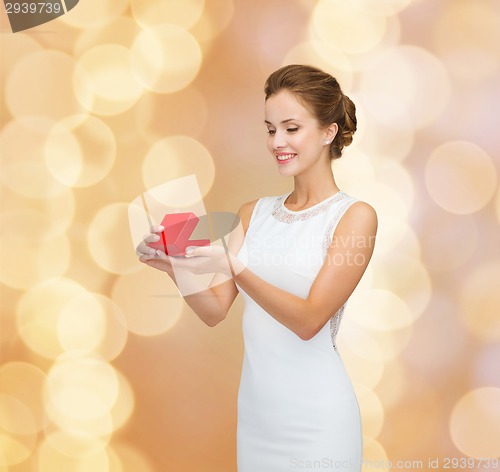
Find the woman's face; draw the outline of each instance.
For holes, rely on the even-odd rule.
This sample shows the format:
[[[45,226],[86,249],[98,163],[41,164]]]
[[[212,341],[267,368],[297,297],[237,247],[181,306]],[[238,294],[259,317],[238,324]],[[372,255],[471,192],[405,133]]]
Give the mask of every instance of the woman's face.
[[[317,120],[295,97],[292,93],[285,89],[268,98],[265,105],[265,121],[268,131],[267,147],[274,158],[282,175],[291,176],[298,175],[314,166],[322,166],[330,163],[329,152],[329,146],[324,142],[328,139],[331,144],[336,129],[331,127],[326,129],[320,128]]]

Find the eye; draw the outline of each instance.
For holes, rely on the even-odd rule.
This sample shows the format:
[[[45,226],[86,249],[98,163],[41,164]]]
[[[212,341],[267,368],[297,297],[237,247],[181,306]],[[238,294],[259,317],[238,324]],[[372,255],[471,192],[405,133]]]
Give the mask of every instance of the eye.
[[[267,131],[269,135],[274,135],[276,131],[272,129],[268,129]]]
[[[297,132],[299,128],[297,127],[293,128],[289,128],[288,127],[287,132],[292,133],[296,132],[296,130]]]

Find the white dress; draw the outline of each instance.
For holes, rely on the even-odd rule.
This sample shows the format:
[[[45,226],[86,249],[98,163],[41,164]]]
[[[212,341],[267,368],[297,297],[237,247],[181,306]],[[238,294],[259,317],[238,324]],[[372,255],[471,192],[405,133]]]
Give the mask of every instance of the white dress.
[[[344,472],[360,472],[362,460],[362,434],[359,408],[353,388],[337,350],[335,340],[345,305],[334,315],[312,339],[304,341],[261,308],[257,303],[239,287],[245,302],[243,321],[244,357],[238,396],[237,453],[238,472],[281,472],[295,470],[314,470]],[[341,191],[316,205],[301,211],[291,211],[283,205],[289,194],[258,199],[243,244],[238,256],[252,272],[273,285],[305,299],[322,264],[337,223],[347,209],[356,199]]]

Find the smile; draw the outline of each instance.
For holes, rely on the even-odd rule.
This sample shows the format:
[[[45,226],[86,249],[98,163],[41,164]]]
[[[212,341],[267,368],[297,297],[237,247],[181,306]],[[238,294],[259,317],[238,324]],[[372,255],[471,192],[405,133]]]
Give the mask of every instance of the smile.
[[[288,162],[293,159],[296,155],[297,154],[276,154],[276,158],[277,158],[279,164],[284,164]]]

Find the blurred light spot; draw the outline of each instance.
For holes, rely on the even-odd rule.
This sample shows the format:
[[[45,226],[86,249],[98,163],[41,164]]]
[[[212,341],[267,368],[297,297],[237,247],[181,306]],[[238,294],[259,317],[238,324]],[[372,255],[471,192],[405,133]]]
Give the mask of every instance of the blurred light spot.
[[[125,274],[139,270],[141,264],[138,260],[128,232],[128,205],[125,203],[115,202],[100,209],[94,217],[88,227],[87,240],[90,253],[97,265],[109,272],[116,274]]]
[[[446,53],[463,48],[476,48],[485,53],[489,53],[498,58],[498,50],[497,46],[500,42],[500,14],[497,2],[453,2],[441,10],[441,16],[435,19],[433,43],[439,52]]]
[[[477,457],[492,458],[500,456],[500,443],[498,439],[500,435],[500,388],[486,387],[469,391],[456,403],[450,417],[450,432],[455,446],[463,453],[471,457]]]
[[[101,309],[105,316],[105,329],[103,337],[100,344],[96,347],[95,351],[101,358],[109,361],[118,357],[125,347],[127,339],[128,333],[127,321],[121,309],[109,298],[100,294],[94,294],[95,299],[99,302]]]
[[[76,76],[74,82],[75,93],[82,104],[95,114],[104,115],[114,115],[122,113],[132,107],[140,97],[143,91],[141,86],[134,77],[130,64],[131,58],[130,50],[123,46],[115,44],[103,44],[95,47],[84,53],[79,60],[78,64],[82,71],[80,79]],[[88,99],[89,92],[93,99],[91,103]]]
[[[373,184],[375,180],[375,171],[371,161],[367,154],[356,148],[352,149],[348,148],[348,156],[344,156],[340,159],[332,161],[332,166],[337,183],[347,194],[357,195],[357,190],[361,188],[366,188],[367,184]]]
[[[9,73],[22,58],[34,52],[39,52],[42,48],[40,44],[28,34],[20,32],[18,32],[14,35],[10,34],[3,34],[0,44],[0,79],[4,85]]]
[[[146,2],[142,0],[131,0],[132,15],[139,24],[144,28],[149,28],[160,25],[167,24],[177,25],[187,29],[191,28],[199,19],[204,11],[205,0],[150,0]]]
[[[188,135],[192,137],[200,136],[206,127],[208,115],[208,107],[206,99],[195,87],[191,86],[174,94],[165,94],[145,93],[134,109],[135,110],[137,127],[148,140],[156,141],[170,135]],[[193,121],[193,116],[197,117]]]
[[[361,83],[361,90],[363,102],[374,119],[391,128],[423,127],[433,122],[445,107],[450,93],[450,86],[446,71],[440,61],[426,50],[413,46],[398,46],[378,55],[364,71]]]
[[[445,419],[442,399],[438,395],[434,386],[428,382],[425,373],[421,375],[411,371],[406,374],[403,392],[398,403],[389,410],[386,409],[386,422],[392,431],[400,431],[405,433],[391,435],[391,450],[400,451],[408,450],[409,445],[419,444],[419,450],[429,450],[437,444],[442,437],[441,425]],[[380,400],[384,401],[384,392],[378,392]],[[418,470],[410,468],[405,470]]]
[[[0,273],[0,281],[10,287],[20,289],[29,289],[34,285],[50,278],[59,276],[65,273],[69,267],[71,256],[71,250],[68,238],[64,235],[47,241],[39,241],[28,244],[24,241],[20,240],[12,239],[0,245],[0,265],[3,269]],[[29,263],[20,264],[20,255]]]
[[[362,472],[373,472],[375,464],[377,472],[390,472],[391,469],[385,466],[390,462],[386,452],[381,444],[372,437],[363,437],[363,461]]]
[[[396,218],[391,218],[387,213],[384,218],[384,224],[378,226],[374,254],[372,258],[373,265],[379,257],[384,257],[384,253],[396,252],[407,255],[412,258],[419,259],[422,253],[421,249],[420,240],[412,226],[404,220]]]
[[[18,436],[25,436],[34,435],[38,430],[32,415],[26,405],[17,398],[4,394],[0,394],[0,428],[5,432]]]
[[[44,117],[25,117],[21,120],[12,120],[3,128],[0,138],[0,147],[2,151],[0,156],[2,171],[0,175],[3,184],[17,194],[34,199],[49,198],[56,197],[68,192],[67,187],[57,180],[54,177],[44,164],[44,147],[48,131],[54,122]]]
[[[353,71],[357,73],[361,73],[371,66],[372,62],[377,60],[378,57],[386,52],[396,47],[401,43],[402,27],[399,16],[396,15],[392,16],[385,16],[385,33],[381,40],[371,49],[362,53],[352,54],[349,57]]]
[[[125,12],[128,7],[128,0],[86,0],[78,4],[78,8],[74,8],[57,20],[79,29],[80,28],[84,30],[102,28]]]
[[[123,465],[120,458],[112,448],[108,445],[106,449],[107,456],[109,461],[108,470],[108,472],[123,472]]]
[[[69,55],[55,50],[42,50],[26,56],[17,62],[10,72],[5,83],[5,96],[8,108],[13,116],[18,117],[37,115],[57,120],[69,115],[85,111],[74,95],[72,85],[72,77],[75,71],[76,63]]]
[[[404,253],[389,252],[379,256],[374,262],[375,275],[374,280],[374,285],[382,289],[390,291],[405,302],[409,309],[412,319],[415,321],[426,308],[430,300],[432,286],[430,277],[427,269],[423,264],[421,260],[410,256]]]
[[[20,298],[17,309],[17,326],[19,335],[26,345],[39,355],[53,360],[63,352],[57,337],[57,326],[60,313],[68,302],[73,298],[85,292],[85,288],[70,279],[56,278],[41,283],[27,290]]]
[[[309,64],[319,68],[330,74],[337,79],[343,90],[346,93],[351,90],[353,79],[352,67],[347,57],[342,53],[323,41],[314,40],[301,43],[289,50],[282,60],[282,65],[293,64]]]
[[[496,260],[476,267],[471,271],[464,275],[465,279],[458,295],[465,323],[469,330],[477,336],[486,341],[500,341],[500,319],[499,315],[500,299],[500,292],[498,289],[498,282],[500,279],[500,261]]]
[[[310,25],[311,36],[314,38],[317,36],[330,45],[340,51],[350,54],[355,54],[365,52],[376,46],[382,39],[386,30],[386,24],[384,16],[374,16],[367,13],[356,7],[356,5],[338,0],[320,0],[316,5],[312,14]],[[354,30],[358,34],[353,34]]]
[[[388,331],[376,330],[370,331],[370,334],[373,338],[379,347],[385,363],[401,355],[412,337],[413,329],[413,323],[400,329]]]
[[[497,193],[496,204],[496,213],[499,224],[500,222],[500,186]]]
[[[466,83],[478,84],[485,80],[492,78],[498,73],[500,66],[500,61],[498,57],[481,49],[468,47],[459,49],[449,53],[442,59],[448,71],[456,77]]]
[[[154,472],[154,469],[150,460],[146,456],[146,455],[134,446],[126,443],[118,442],[113,442],[109,449],[110,449],[120,458],[122,465],[122,472]]]
[[[412,0],[353,0],[353,6],[359,9],[368,15],[372,15],[376,16],[381,15],[385,16],[394,15],[402,11],[411,4]]]
[[[87,292],[74,297],[66,303],[59,316],[57,326],[58,337],[60,344],[65,351],[70,351],[74,350],[78,351],[89,352],[93,351],[97,346],[101,344],[106,328],[106,322],[104,313],[100,304],[93,294]]]
[[[426,267],[433,270],[453,270],[461,266],[471,258],[477,249],[478,241],[478,229],[475,221],[472,217],[454,215],[442,210],[438,206],[428,210],[420,217],[419,224],[419,236],[423,251],[423,257]]]
[[[490,156],[478,146],[472,143],[464,141],[454,141],[443,144],[434,150],[427,161],[425,172],[425,179],[428,191],[436,203],[449,212],[459,214],[467,214],[475,212],[484,207],[492,198],[497,188],[497,176],[495,167]]]
[[[20,463],[27,459],[31,455],[36,443],[36,436],[37,428],[33,417],[27,407],[21,401],[14,397],[8,395],[0,394],[0,456],[3,456],[3,461],[7,465],[12,465]]]
[[[401,329],[411,325],[413,320],[407,305],[403,300],[393,293],[387,290],[375,289],[371,289],[363,292],[359,292],[349,300],[349,316],[360,326],[371,330],[382,331],[392,331]]]
[[[16,196],[2,194],[2,202],[4,207],[10,209],[0,214],[0,233],[4,242],[17,239],[29,244],[37,242],[46,242],[64,234],[73,219],[75,206],[73,192],[69,190],[57,197],[41,200],[29,200]]]
[[[114,134],[106,124],[97,118],[89,116],[87,119],[73,116],[60,121],[50,129],[45,146],[45,163],[56,179],[69,186],[82,187],[87,187],[95,184],[107,176],[113,165],[116,155],[116,144]]]
[[[376,161],[377,177],[376,181],[388,186],[389,188],[394,189],[397,193],[404,201],[407,208],[413,208],[415,201],[415,186],[408,170],[398,162],[388,158],[381,158]]]
[[[368,331],[361,329],[353,324],[346,325],[352,318],[345,318],[342,322],[342,328],[339,333],[337,343],[347,370],[353,383],[364,385],[369,388],[373,388],[379,383],[384,371],[384,358],[381,350],[373,337]]]
[[[412,370],[417,369],[431,379],[438,381],[443,380],[443,372],[451,373],[456,369],[460,369],[462,355],[467,355],[468,341],[466,331],[457,317],[458,308],[453,300],[439,293],[434,292],[429,305],[425,311],[415,323],[412,337],[404,352],[405,361]],[[442,343],[445,338],[447,343]]]
[[[367,437],[375,438],[380,434],[384,421],[384,409],[377,395],[374,391],[362,384],[354,384],[354,387],[358,401],[363,424],[363,434],[369,436]]]
[[[87,51],[97,46],[105,44],[112,44],[124,46],[126,48],[130,48],[136,36],[140,32],[140,27],[134,20],[129,17],[122,16],[116,19],[102,28],[92,29],[83,29],[76,40],[73,50],[75,57],[79,57]]]
[[[385,156],[390,159],[397,161],[403,161],[408,155],[414,143],[414,133],[411,127],[401,128],[396,132],[392,129],[383,125],[378,121],[369,119],[370,123],[366,128],[366,132],[362,138],[362,146],[379,156]]]
[[[58,406],[48,399],[45,393],[45,409],[47,417],[51,422],[45,427],[44,432],[46,437],[56,431],[66,431],[72,434],[81,435],[82,438],[94,438],[99,440],[99,444],[107,444],[109,441],[114,430],[114,426],[112,416],[110,410],[99,416],[88,418],[83,418],[69,417],[64,410],[61,410]]]
[[[500,365],[500,343],[491,343],[483,346],[480,352],[475,365],[474,374],[475,383],[478,387],[486,385],[496,387],[500,389],[500,378],[497,367]]]
[[[228,26],[233,18],[234,10],[233,0],[218,0],[217,2],[209,1],[205,3],[203,14],[196,23],[190,30],[197,40],[203,43],[211,41],[221,34]]]
[[[132,415],[135,405],[134,393],[130,384],[126,377],[120,371],[115,371],[119,384],[118,396],[111,410],[111,414],[113,423],[113,429],[116,430],[124,426]]]
[[[143,177],[144,183],[147,188],[151,188],[183,176],[194,174],[199,184],[202,196],[205,197],[212,187],[215,176],[215,166],[212,157],[207,149],[198,141],[188,136],[173,136],[157,141],[149,150],[143,162]]]
[[[397,405],[404,400],[404,394],[406,385],[408,382],[407,376],[412,374],[406,370],[401,360],[401,357],[393,357],[390,361],[385,364],[384,372],[380,382],[376,387],[376,391],[386,411],[390,411]]]
[[[68,431],[55,430],[46,435],[47,441],[49,442],[53,449],[66,456],[73,458],[84,459],[87,457],[100,453],[106,449],[107,442],[101,438],[83,433],[80,431]]]
[[[65,416],[71,419],[84,420],[98,418],[110,412],[118,396],[119,384],[114,367],[96,358],[88,357],[63,356],[52,366],[47,375],[47,399]]]
[[[202,56],[200,47],[196,40],[187,30],[175,25],[163,25],[151,29],[143,30],[136,38],[131,49],[131,65],[136,78],[146,89],[159,93],[170,93],[178,91],[188,86],[197,75],[201,66]]]
[[[183,298],[179,295],[177,287],[166,274],[150,267],[146,268],[136,273],[119,277],[114,284],[112,292],[112,298],[122,310],[126,317],[129,330],[139,335],[148,336],[158,335],[169,330],[177,323],[181,316],[184,303]]]
[[[46,438],[42,441],[38,451],[38,472],[91,472],[109,472],[109,460],[105,450],[100,451],[95,454],[85,457],[71,457],[58,451],[51,443],[50,439]],[[53,439],[57,440],[57,437]]]
[[[36,432],[42,429],[46,421],[42,400],[42,391],[46,376],[42,370],[28,363],[16,361],[4,363],[0,368],[0,393],[16,398],[24,404],[32,416],[34,423],[34,430],[31,432]]]

